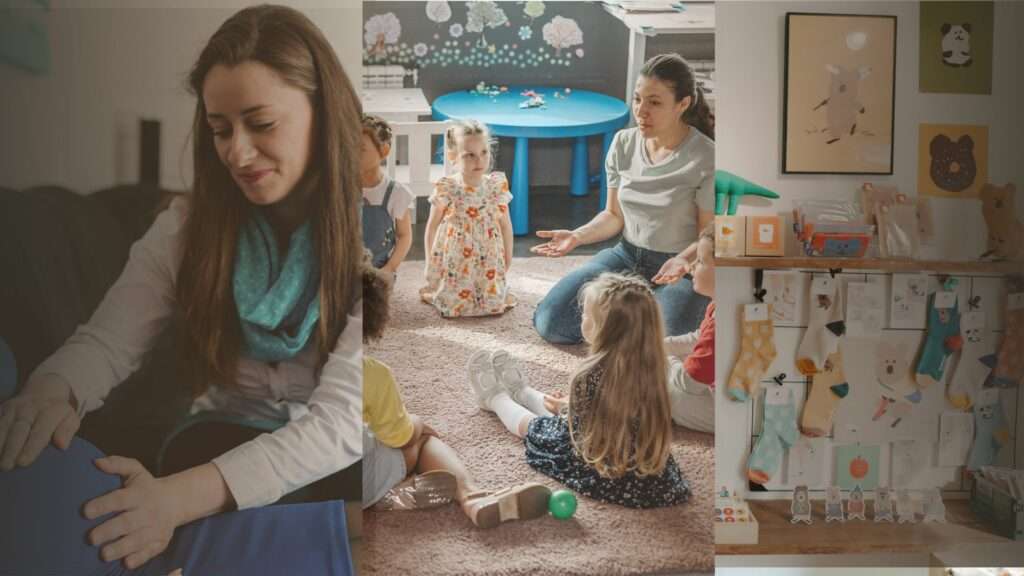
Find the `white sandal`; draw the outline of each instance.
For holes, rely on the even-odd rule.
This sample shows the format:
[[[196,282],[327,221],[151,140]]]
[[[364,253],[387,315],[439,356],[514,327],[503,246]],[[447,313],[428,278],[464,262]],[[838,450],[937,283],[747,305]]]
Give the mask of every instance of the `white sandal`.
[[[491,353],[486,350],[480,350],[472,355],[469,360],[467,366],[469,381],[476,396],[480,407],[485,410],[493,411],[489,405],[490,400],[497,394],[505,390],[497,378],[491,360]]]

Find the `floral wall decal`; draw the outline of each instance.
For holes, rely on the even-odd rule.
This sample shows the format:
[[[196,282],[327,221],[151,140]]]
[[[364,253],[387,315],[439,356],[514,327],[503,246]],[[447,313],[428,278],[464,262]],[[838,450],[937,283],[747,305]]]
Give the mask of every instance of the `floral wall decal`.
[[[500,66],[522,70],[544,66],[568,67],[572,61],[584,58],[583,32],[576,20],[552,13],[552,4],[534,0],[523,2],[496,2],[487,0],[455,1],[433,0],[425,3],[426,25],[413,22],[404,29],[393,12],[368,16],[365,25],[364,64],[396,64],[417,68],[458,66],[463,68]],[[537,32],[532,25],[547,15],[552,17]],[[506,11],[502,6],[521,5],[523,10]],[[447,23],[447,29],[436,27]],[[472,34],[479,34],[479,38],[473,39]],[[404,17],[411,22],[409,14]]]
[[[468,4],[468,9],[466,27],[466,31],[481,34],[479,42],[480,46],[488,46],[484,33],[486,28],[496,28],[508,24],[508,19],[506,13],[498,6],[497,2],[486,0],[476,0]]]
[[[551,21],[544,25],[542,31],[544,40],[552,47],[556,49],[556,55],[560,55],[562,49],[583,43],[583,35],[581,30],[575,20],[559,16],[555,16]]]
[[[525,3],[524,13],[531,21],[542,16],[545,11],[545,5],[543,1],[537,0],[530,0]]]
[[[449,3],[445,0],[431,0],[426,3],[426,16],[432,21],[439,24],[449,21],[452,15],[452,11]]]
[[[401,25],[399,20],[392,11],[387,13],[373,16],[365,23],[364,28],[365,32],[364,39],[370,53],[379,55],[383,55],[387,52],[386,44],[396,44],[401,34]]]

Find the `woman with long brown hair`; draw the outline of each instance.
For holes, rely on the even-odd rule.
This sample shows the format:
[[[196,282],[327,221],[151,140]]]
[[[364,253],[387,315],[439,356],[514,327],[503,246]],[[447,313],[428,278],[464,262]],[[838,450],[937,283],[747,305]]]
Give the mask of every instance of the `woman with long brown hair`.
[[[632,111],[637,126],[617,131],[606,158],[608,189],[606,208],[585,225],[573,230],[539,230],[536,235],[549,241],[532,248],[533,253],[558,258],[581,246],[619,237],[619,243],[602,251],[558,281],[537,306],[533,326],[546,341],[561,344],[581,343],[579,293],[584,284],[606,271],[636,273],[653,284],[669,336],[677,336],[697,329],[709,300],[694,291],[689,275],[696,255],[698,233],[714,219],[714,117],[689,64],[679,54],[663,54],[650,58],[643,66],[634,88]]]
[[[237,12],[213,34],[191,71],[188,84],[197,98],[193,129],[194,177],[191,194],[176,198],[132,249],[126,267],[90,319],[32,373],[22,393],[0,407],[0,469],[30,465],[51,440],[59,448],[68,447],[83,415],[99,407],[110,390],[139,368],[144,356],[175,316],[181,320],[185,360],[195,395],[192,411],[212,410],[234,417],[278,423],[264,434],[231,432],[231,426],[192,429],[226,433],[183,444],[215,451],[210,455],[170,446],[175,473],[155,478],[136,460],[114,457],[96,460],[100,470],[123,477],[123,488],[85,503],[84,514],[90,519],[117,514],[88,533],[106,561],[122,559],[128,567],[138,566],[164,549],[177,526],[224,510],[250,508],[274,502],[289,493],[335,475],[361,458],[361,336],[359,271],[362,251],[357,210],[361,111],[356,95],[328,41],[312,22],[294,9],[260,5]]]

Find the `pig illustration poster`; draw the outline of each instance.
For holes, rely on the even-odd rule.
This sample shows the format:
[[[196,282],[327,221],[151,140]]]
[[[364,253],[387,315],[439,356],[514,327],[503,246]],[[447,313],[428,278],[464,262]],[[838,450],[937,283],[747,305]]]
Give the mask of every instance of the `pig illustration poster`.
[[[896,16],[787,13],[783,153],[783,173],[860,174],[893,174],[894,97],[896,44]]]

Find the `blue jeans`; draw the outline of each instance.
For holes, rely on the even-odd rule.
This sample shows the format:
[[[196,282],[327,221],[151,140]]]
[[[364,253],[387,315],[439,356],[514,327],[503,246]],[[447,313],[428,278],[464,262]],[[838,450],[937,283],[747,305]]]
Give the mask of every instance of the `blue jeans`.
[[[581,331],[582,311],[578,293],[584,285],[604,272],[632,273],[650,281],[658,272],[663,264],[676,254],[652,251],[634,246],[623,239],[616,246],[602,250],[582,266],[574,270],[557,282],[537,306],[533,320],[535,329],[546,341],[557,344],[576,344],[583,341]],[[710,299],[694,292],[691,278],[687,276],[675,283],[653,287],[665,324],[666,334],[674,336],[697,330]]]

